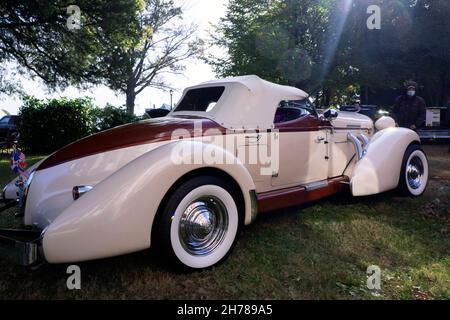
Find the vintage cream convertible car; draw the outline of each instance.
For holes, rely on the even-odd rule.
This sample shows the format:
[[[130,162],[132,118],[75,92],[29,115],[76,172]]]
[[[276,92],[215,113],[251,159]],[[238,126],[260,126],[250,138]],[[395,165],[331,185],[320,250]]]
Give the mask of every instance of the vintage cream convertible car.
[[[207,268],[223,260],[231,251],[241,227],[252,223],[259,214],[309,202],[346,190],[357,196],[367,196],[398,188],[406,195],[419,196],[424,192],[428,179],[428,164],[426,156],[420,147],[420,139],[414,131],[396,127],[392,118],[384,117],[374,125],[371,119],[360,114],[330,110],[318,115],[305,92],[295,88],[273,84],[254,76],[244,76],[206,82],[186,89],[176,108],[166,117],[123,126],[84,138],[61,149],[34,166],[27,182],[23,200],[25,230],[0,230],[0,241],[4,256],[7,252],[23,265],[31,265],[41,260],[50,263],[71,263],[128,254],[155,246],[170,261],[180,266],[195,269]],[[3,190],[3,201],[17,200],[17,188],[14,180]]]

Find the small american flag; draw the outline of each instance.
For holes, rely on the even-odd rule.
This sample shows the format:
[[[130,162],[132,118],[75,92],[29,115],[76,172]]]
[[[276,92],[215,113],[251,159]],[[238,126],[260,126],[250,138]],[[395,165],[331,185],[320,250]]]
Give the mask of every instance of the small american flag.
[[[26,169],[27,165],[25,159],[25,154],[18,149],[14,149],[11,155],[11,162],[10,160],[11,165],[11,169],[14,173],[18,173],[19,174],[26,179],[28,178],[29,174]]]

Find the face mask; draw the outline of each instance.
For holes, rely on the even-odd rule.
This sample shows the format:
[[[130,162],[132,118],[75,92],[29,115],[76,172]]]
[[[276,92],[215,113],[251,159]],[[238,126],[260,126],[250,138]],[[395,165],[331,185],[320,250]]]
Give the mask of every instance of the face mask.
[[[409,90],[407,93],[408,96],[410,97],[414,97],[416,93],[417,92],[413,90]]]

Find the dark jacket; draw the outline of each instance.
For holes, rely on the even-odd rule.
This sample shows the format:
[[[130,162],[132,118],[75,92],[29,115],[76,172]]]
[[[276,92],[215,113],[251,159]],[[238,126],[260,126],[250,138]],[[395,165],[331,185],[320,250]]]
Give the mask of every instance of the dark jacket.
[[[412,98],[405,95],[401,95],[396,99],[392,113],[393,117],[396,121],[400,127],[410,128],[413,124],[418,128],[423,126],[426,119],[426,103],[424,99],[418,96],[412,97]]]
[[[449,124],[450,124],[450,101],[449,101],[446,106],[447,108],[446,115],[446,119]]]

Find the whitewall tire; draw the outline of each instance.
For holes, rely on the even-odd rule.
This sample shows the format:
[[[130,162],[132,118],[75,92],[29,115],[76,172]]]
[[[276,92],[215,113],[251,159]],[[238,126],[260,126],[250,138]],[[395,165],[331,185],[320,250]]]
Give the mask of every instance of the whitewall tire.
[[[158,241],[160,248],[171,261],[178,265],[193,269],[202,269],[211,267],[225,259],[234,246],[240,226],[240,216],[239,207],[236,201],[235,191],[226,183],[219,178],[207,176],[201,176],[188,181],[175,190],[164,209],[158,225]]]
[[[404,156],[400,178],[400,182],[399,187],[403,194],[410,196],[417,197],[422,195],[425,191],[428,183],[429,175],[429,167],[428,160],[423,150],[417,145],[411,145],[406,151]]]

